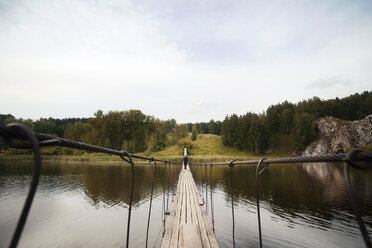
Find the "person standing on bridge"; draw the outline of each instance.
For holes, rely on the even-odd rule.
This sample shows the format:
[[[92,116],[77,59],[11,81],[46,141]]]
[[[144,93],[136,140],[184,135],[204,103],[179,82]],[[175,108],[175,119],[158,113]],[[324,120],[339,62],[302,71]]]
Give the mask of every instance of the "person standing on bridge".
[[[189,162],[189,160],[187,156],[185,156],[182,161],[183,161],[184,165],[184,169],[186,170],[188,162]]]

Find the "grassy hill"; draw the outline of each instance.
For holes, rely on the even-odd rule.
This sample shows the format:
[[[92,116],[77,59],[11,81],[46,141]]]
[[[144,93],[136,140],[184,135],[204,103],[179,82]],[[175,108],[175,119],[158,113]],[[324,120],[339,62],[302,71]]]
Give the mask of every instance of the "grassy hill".
[[[196,141],[192,141],[192,149],[188,149],[189,158],[196,162],[216,162],[229,161],[233,159],[246,160],[259,159],[260,157],[252,153],[223,145],[221,136],[210,134],[199,134]],[[85,153],[87,152],[71,149],[75,152],[70,155],[52,155],[56,147],[42,147],[42,157],[44,161],[66,161],[87,162],[122,163],[122,160],[118,156],[114,156],[98,153]],[[151,156],[159,159],[174,160],[181,160],[183,156],[183,147],[178,145],[169,145],[163,151],[153,152],[147,151],[138,155]],[[17,160],[28,161],[32,160],[32,156],[30,152],[25,150],[13,149],[11,148],[7,153],[0,153],[0,161],[7,161],[5,160],[13,161]],[[284,154],[272,154],[268,157],[279,156],[283,156]],[[62,148],[58,147],[57,149],[64,150],[69,148]]]
[[[257,158],[254,154],[244,151],[239,150],[235,148],[227,147],[223,145],[221,136],[210,134],[201,134],[197,136],[197,140],[192,142],[192,149],[189,149],[188,151],[190,159],[197,161],[209,162],[210,161],[228,161],[232,159],[239,158],[239,160],[243,160],[255,159]],[[149,156],[153,156],[157,158],[177,159],[182,160],[183,150],[179,145],[172,145],[161,151],[153,153],[146,152],[144,155]]]

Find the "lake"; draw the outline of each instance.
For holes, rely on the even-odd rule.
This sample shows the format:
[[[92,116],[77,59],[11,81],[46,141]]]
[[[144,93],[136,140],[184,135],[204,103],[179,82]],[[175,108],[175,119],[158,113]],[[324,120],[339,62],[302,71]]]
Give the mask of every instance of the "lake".
[[[92,163],[42,163],[42,173],[36,195],[18,247],[125,247],[126,231],[131,179],[131,167],[124,164],[93,164]],[[342,164],[327,164],[314,163],[310,164],[271,165],[260,178],[260,203],[263,243],[263,247],[364,247],[364,243],[350,207],[343,180]],[[203,195],[209,216],[212,220],[212,204],[216,237],[220,247],[232,247],[232,226],[231,193],[234,198],[235,232],[235,247],[258,247],[258,237],[255,188],[255,166],[247,165],[236,165],[233,169],[233,188],[230,184],[230,170],[228,166],[214,166],[210,172],[210,166],[196,166],[191,168],[197,187]],[[16,224],[28,190],[32,171],[32,163],[10,163],[0,162],[0,247],[7,247]],[[138,164],[135,168],[135,181],[130,238],[130,247],[144,247],[154,165]],[[149,239],[149,247],[160,247],[163,230],[162,213],[163,202],[171,208],[173,196],[172,191],[176,186],[175,175],[179,174],[179,167],[173,166],[164,170],[164,165],[158,164],[156,172]],[[372,235],[372,171],[356,171],[351,168],[351,180],[370,235]]]

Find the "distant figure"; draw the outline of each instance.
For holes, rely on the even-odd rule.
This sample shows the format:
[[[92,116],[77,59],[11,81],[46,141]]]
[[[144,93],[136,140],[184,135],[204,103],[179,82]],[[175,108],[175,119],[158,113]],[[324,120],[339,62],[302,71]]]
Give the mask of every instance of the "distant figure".
[[[183,159],[184,167],[185,170],[187,167],[187,163],[188,165],[189,160],[187,156],[186,155]]]

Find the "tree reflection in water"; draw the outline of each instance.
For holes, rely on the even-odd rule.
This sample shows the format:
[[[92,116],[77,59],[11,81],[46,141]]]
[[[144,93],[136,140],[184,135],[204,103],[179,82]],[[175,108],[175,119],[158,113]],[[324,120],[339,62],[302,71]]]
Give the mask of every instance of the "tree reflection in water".
[[[125,239],[125,225],[131,179],[130,166],[123,165],[65,164],[43,163],[40,183],[25,231],[20,243],[31,247],[44,246],[119,246]],[[271,165],[260,178],[260,196],[262,220],[263,247],[363,247],[363,242],[350,208],[342,176],[342,166],[338,164],[298,164],[296,165]],[[209,197],[207,207],[211,207],[210,185],[213,191],[214,214],[216,234],[220,247],[232,247],[231,192],[234,197],[236,247],[257,247],[258,243],[255,189],[255,166],[243,165],[235,165],[233,170],[234,190],[230,188],[230,172],[228,166],[214,166],[211,180],[209,171],[192,166],[192,172],[197,185],[203,185],[204,198]],[[0,162],[0,246],[6,246],[9,238],[19,214],[18,206],[22,206],[31,176],[32,166],[26,163],[6,163]],[[154,166],[146,164],[135,166],[134,209],[130,244],[134,247],[144,247],[150,194]],[[372,171],[361,171],[351,170],[351,180],[369,232],[372,230]],[[153,244],[161,227],[161,213],[164,173],[164,164],[158,164],[154,188],[154,199],[155,203],[151,223],[149,245]],[[178,175],[180,167],[173,167],[178,169],[175,173],[170,172],[170,189],[176,184],[173,175]]]
[[[363,245],[360,233],[351,210],[343,179],[342,164],[311,163],[307,164],[270,165],[266,172],[261,175],[259,184],[260,190],[260,201],[266,213],[268,221],[263,226],[263,237],[269,239],[274,237],[267,237],[267,233],[284,232],[283,230],[269,230],[273,222],[286,222],[289,228],[297,228],[304,226],[331,232],[329,231],[342,232],[346,235],[352,236],[360,242],[355,246]],[[211,186],[214,193],[214,198],[222,197],[226,206],[231,209],[230,194],[234,194],[235,207],[243,211],[241,215],[235,215],[236,226],[242,225],[245,229],[245,234],[241,231],[241,235],[246,235],[253,232],[257,232],[257,220],[248,216],[256,215],[255,176],[255,165],[235,165],[233,172],[234,187],[233,192],[230,185],[230,172],[228,166],[214,166],[212,175]],[[359,204],[362,210],[364,220],[370,231],[372,230],[372,193],[371,189],[372,183],[372,171],[362,171],[352,170],[351,177],[352,184]],[[227,209],[220,208],[220,213],[215,209],[215,215],[219,217],[221,222],[215,221],[217,238],[221,243],[220,235],[231,236],[231,215],[227,214]],[[209,182],[204,182],[205,175],[204,171],[195,166],[192,171],[197,184],[202,183],[204,190],[210,188]],[[246,241],[248,245],[258,246],[258,235],[249,235],[253,242]],[[283,233],[283,239],[279,246],[291,246],[285,245],[286,242],[291,243],[291,236]],[[225,228],[218,230],[222,222]],[[269,244],[276,246],[271,239]],[[343,244],[341,240],[335,244]],[[268,243],[263,242],[266,248]],[[304,239],[308,236],[304,233]],[[220,217],[223,213],[224,218]]]

